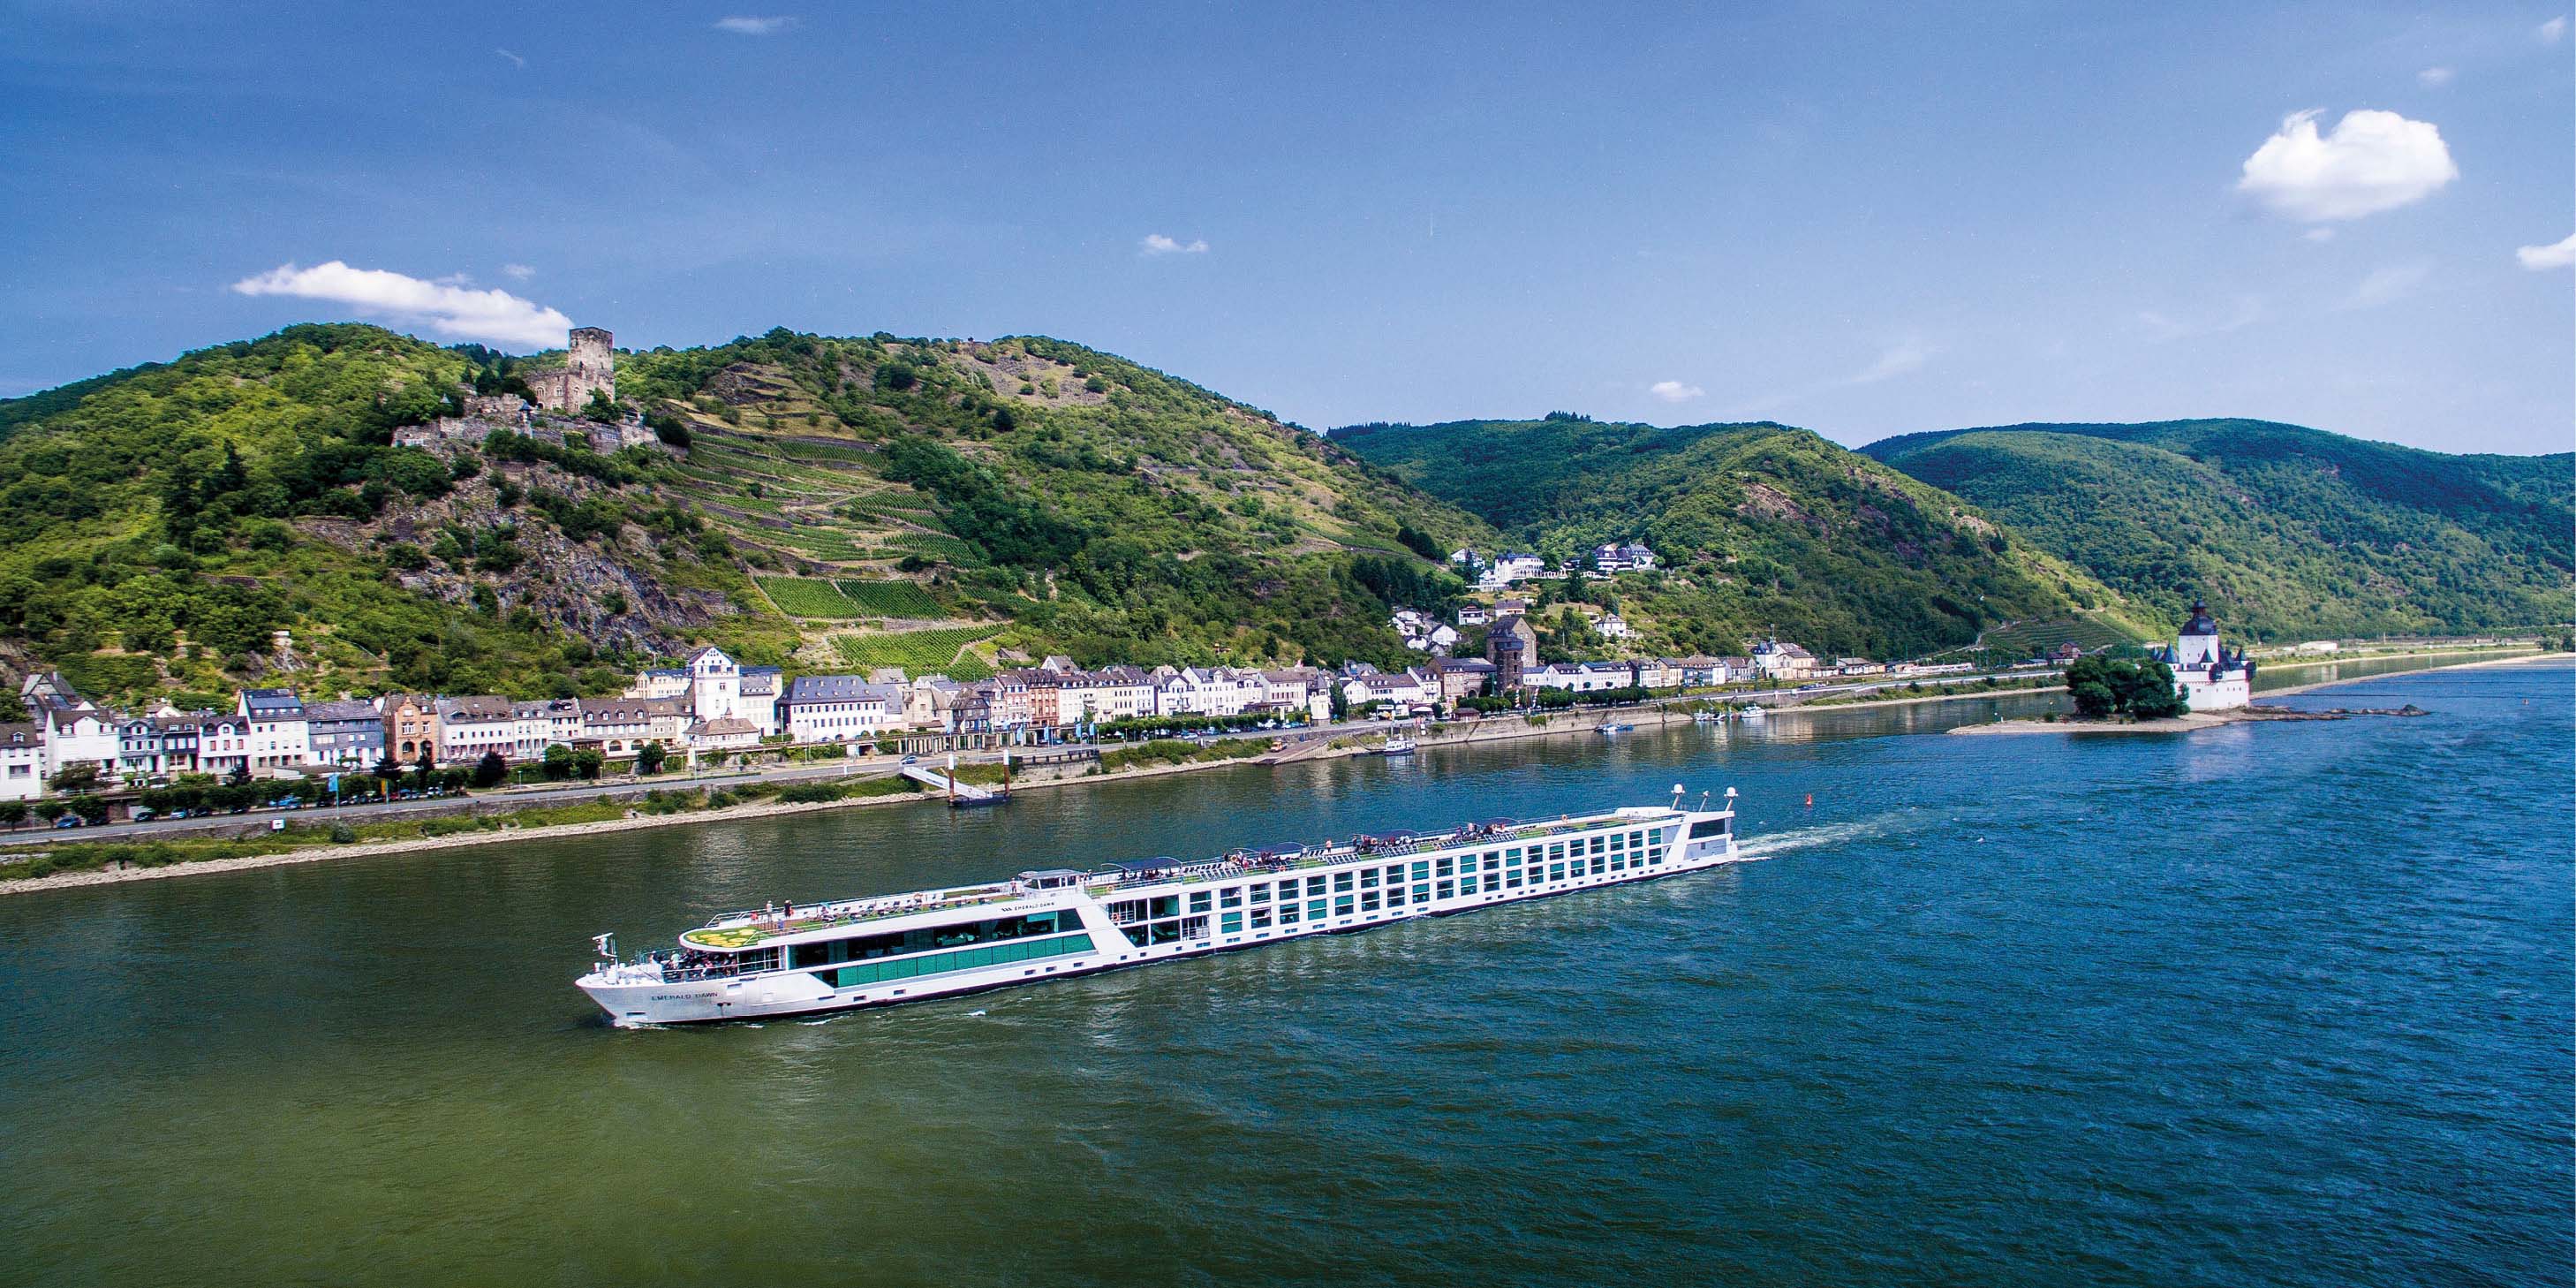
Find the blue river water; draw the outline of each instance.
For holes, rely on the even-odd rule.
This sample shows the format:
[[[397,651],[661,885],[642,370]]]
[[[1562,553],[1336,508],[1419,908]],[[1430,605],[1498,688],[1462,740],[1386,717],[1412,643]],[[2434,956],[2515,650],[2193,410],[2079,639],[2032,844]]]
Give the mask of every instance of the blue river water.
[[[0,1284],[905,1283],[2548,1284],[2571,1280],[2576,670],[2558,662],[2372,679],[2284,700],[2295,707],[2424,705],[2431,716],[2231,727],[2182,737],[1930,736],[2053,701],[2029,696],[1679,728],[1038,792],[993,811],[881,808],[0,897],[0,1155],[9,1167]],[[829,1020],[677,1030],[611,1030],[570,986],[599,930],[648,947],[719,909],[979,879],[1031,867],[1661,801],[1672,787],[1739,789],[1750,861],[1726,870],[1355,935]]]

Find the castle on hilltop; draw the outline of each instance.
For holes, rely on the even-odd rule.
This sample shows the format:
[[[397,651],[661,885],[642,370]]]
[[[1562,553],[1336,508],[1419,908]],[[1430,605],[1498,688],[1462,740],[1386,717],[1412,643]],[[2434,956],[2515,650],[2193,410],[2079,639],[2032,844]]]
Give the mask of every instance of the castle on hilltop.
[[[612,424],[579,419],[595,393],[615,402],[613,336],[606,328],[585,327],[572,330],[563,366],[518,372],[534,399],[533,405],[514,393],[477,394],[472,384],[460,383],[454,392],[465,414],[395,428],[394,446],[442,450],[449,445],[480,445],[494,432],[506,430],[558,445],[565,444],[567,432],[575,433],[595,451],[610,453],[633,447],[657,447],[658,436],[632,408]]]
[[[566,362],[562,368],[529,372],[523,376],[538,406],[550,410],[579,413],[587,406],[594,391],[615,402],[613,334],[604,328],[583,327],[570,330]]]
[[[2179,694],[2193,711],[2237,710],[2250,704],[2254,664],[2240,648],[2231,654],[2221,644],[2218,628],[2201,598],[2196,596],[2188,619],[2172,647],[2155,649],[2151,655],[2171,667]]]

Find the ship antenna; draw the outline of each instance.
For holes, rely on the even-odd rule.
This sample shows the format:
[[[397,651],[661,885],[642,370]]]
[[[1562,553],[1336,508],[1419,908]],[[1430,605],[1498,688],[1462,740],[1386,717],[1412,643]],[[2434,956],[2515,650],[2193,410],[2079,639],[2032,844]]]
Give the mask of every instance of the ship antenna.
[[[1685,785],[1677,783],[1672,787],[1673,799],[1672,808],[1678,809],[1682,799],[1686,793]]]
[[[1704,790],[1701,797],[1699,805],[1699,809],[1704,812],[1711,792]]]

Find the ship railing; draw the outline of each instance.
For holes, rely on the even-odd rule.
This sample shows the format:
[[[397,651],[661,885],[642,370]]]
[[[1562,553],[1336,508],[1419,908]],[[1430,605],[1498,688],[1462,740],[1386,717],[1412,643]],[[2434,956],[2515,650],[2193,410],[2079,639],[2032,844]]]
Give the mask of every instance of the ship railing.
[[[715,919],[699,929],[749,930],[758,932],[763,939],[860,924],[916,914],[1006,902],[1026,896],[1018,889],[985,887],[980,894],[942,892],[941,896],[832,904],[798,909],[792,917],[781,922],[782,913],[756,911]]]
[[[1244,850],[1215,861],[1134,872],[1119,871],[1090,874],[1082,888],[1097,898],[1124,887],[1162,884],[1191,885],[1261,873],[1297,871],[1346,862],[1356,858],[1401,857],[1432,850],[1487,841],[1505,842],[1527,838],[1539,838],[1600,826],[1601,818],[1562,820],[1542,823],[1466,824],[1440,833],[1408,836],[1401,839],[1365,837],[1353,842],[1333,842],[1306,846],[1292,854],[1268,855]]]

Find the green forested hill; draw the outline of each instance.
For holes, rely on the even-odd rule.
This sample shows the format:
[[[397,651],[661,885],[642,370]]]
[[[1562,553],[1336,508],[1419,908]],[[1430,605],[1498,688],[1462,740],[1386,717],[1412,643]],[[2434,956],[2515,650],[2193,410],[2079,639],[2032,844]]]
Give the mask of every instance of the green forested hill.
[[[1387,603],[1440,599],[1457,589],[1436,560],[1452,544],[1490,536],[1483,522],[1363,467],[1339,447],[1262,412],[1112,355],[1041,336],[978,342],[818,337],[776,332],[714,349],[637,353],[622,364],[620,392],[686,424],[692,444],[686,470],[739,544],[811,575],[912,578],[960,617],[1017,622],[1003,637],[1028,649],[1066,651],[1084,664],[1404,658],[1384,619]]]
[[[1870,444],[1864,453],[1974,502],[2052,552],[2170,615],[2203,590],[2229,626],[2269,637],[2467,630],[2565,621],[2576,614],[2576,456],[2519,457],[2446,455],[2259,420],[2195,420],[2128,425],[2035,424],[1907,435]]]
[[[1578,554],[1597,542],[1642,538],[1667,562],[1668,572],[1618,581],[1626,616],[1645,619],[1647,645],[1739,653],[1749,639],[1773,632],[1823,653],[1902,658],[1963,646],[2003,622],[2068,622],[2084,616],[2110,635],[2140,635],[2147,627],[2101,584],[2011,535],[1956,498],[1803,431],[1769,423],[1668,428],[1599,422],[1560,414],[1539,420],[1353,426],[1332,436],[1392,474],[1479,515],[1553,559]]]
[[[998,647],[1071,652],[1086,663],[1403,657],[1384,619],[1388,600],[1439,600],[1457,587],[1425,553],[1491,537],[1487,525],[1364,468],[1337,447],[1255,410],[1115,357],[1044,337],[985,342],[813,337],[780,331],[711,348],[620,354],[619,392],[673,447],[591,452],[578,423],[562,442],[499,434],[480,447],[393,448],[395,428],[458,412],[457,387],[508,388],[523,362],[473,346],[441,348],[366,325],[308,325],[0,403],[0,671],[55,664],[101,696],[210,695],[247,680],[364,693],[400,688],[533,694],[595,692],[621,684],[629,666],[707,640],[759,661],[980,669]]]

